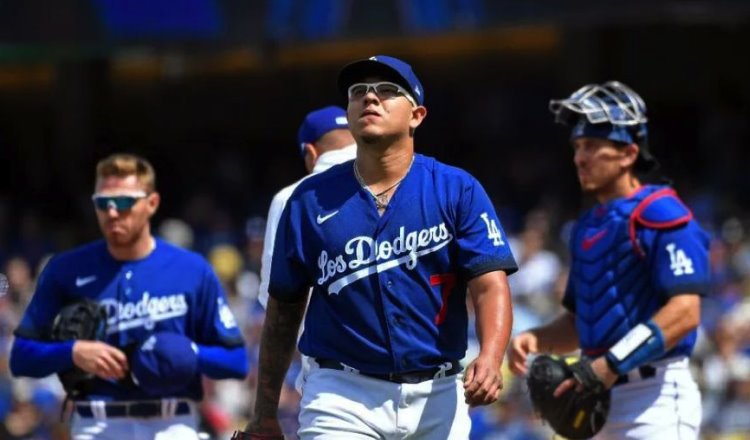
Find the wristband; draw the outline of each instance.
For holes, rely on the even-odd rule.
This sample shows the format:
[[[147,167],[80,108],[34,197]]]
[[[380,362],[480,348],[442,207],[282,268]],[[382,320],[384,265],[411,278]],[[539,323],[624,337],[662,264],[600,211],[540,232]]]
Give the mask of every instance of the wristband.
[[[657,359],[665,353],[665,343],[664,336],[660,328],[651,319],[645,323],[639,324],[631,330],[611,348],[606,354],[606,359],[610,367],[618,374],[625,374],[631,370],[650,361]]]

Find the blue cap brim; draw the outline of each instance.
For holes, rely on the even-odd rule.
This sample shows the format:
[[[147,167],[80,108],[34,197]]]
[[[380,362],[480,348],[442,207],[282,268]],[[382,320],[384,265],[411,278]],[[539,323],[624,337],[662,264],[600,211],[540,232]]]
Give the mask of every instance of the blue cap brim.
[[[365,59],[350,63],[342,68],[338,76],[337,85],[340,92],[345,98],[348,98],[348,87],[355,83],[359,82],[368,77],[379,77],[385,80],[394,82],[402,86],[406,91],[411,90],[411,86],[407,80],[395,69],[381,62],[369,59]]]

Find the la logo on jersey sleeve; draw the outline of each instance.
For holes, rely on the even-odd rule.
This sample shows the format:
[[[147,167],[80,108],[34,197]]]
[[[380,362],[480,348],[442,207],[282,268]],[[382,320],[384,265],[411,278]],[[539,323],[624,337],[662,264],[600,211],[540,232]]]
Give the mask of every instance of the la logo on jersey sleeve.
[[[693,262],[685,253],[684,250],[677,248],[675,243],[670,243],[666,245],[666,250],[669,254],[670,260],[670,268],[675,276],[690,275],[694,273]]]
[[[218,312],[219,318],[225,328],[229,329],[237,327],[237,324],[233,314],[229,306],[224,302],[222,298],[217,299],[218,305]]]
[[[494,246],[501,246],[505,244],[502,238],[502,235],[494,219],[489,218],[489,213],[485,212],[479,215],[486,225],[488,232],[487,238],[492,241]]]

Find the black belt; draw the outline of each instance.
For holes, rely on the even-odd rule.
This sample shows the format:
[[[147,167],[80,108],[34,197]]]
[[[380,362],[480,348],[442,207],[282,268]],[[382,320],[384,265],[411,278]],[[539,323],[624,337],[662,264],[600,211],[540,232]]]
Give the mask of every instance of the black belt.
[[[141,418],[160,417],[164,414],[163,407],[161,402],[106,402],[104,405],[104,412],[106,417],[126,417]],[[76,412],[82,417],[89,418],[96,417],[92,408],[92,403],[87,402],[86,404],[76,403]],[[177,403],[175,411],[173,415],[177,416],[182,415],[187,415],[191,413],[191,408],[188,402],[182,401]]]
[[[396,383],[401,383],[414,384],[442,377],[450,376],[459,373],[462,369],[458,361],[451,361],[449,368],[439,367],[435,367],[430,369],[398,373],[374,373],[362,372],[344,365],[340,362],[328,359],[315,359],[316,363],[322,368],[346,371],[365,376]]]
[[[656,376],[657,368],[651,365],[642,365],[630,373],[634,373],[640,379],[647,379],[652,378]],[[614,386],[625,384],[630,382],[630,377],[626,374],[618,376],[617,380],[614,384]]]

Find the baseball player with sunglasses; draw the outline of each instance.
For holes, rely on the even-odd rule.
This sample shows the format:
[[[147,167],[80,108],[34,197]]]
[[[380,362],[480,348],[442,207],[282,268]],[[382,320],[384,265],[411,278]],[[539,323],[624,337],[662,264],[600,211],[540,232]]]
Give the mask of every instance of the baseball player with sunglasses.
[[[231,312],[221,285],[208,263],[199,255],[176,247],[151,235],[149,222],[159,206],[160,196],[156,191],[154,168],[144,158],[128,154],[114,154],[97,163],[93,205],[104,238],[53,257],[40,276],[37,288],[15,334],[10,363],[11,372],[17,376],[39,377],[79,369],[92,376],[82,392],[72,396],[71,439],[76,440],[117,440],[130,439],[197,440],[199,419],[197,404],[203,396],[202,375],[217,379],[246,377],[248,365],[243,338]],[[106,331],[101,340],[51,340],[50,333],[54,318],[65,305],[91,299],[106,310]]]
[[[567,392],[587,392],[586,386],[611,390],[611,406],[608,417],[596,439],[697,439],[701,419],[701,397],[688,365],[700,319],[700,297],[707,292],[709,282],[708,237],[670,186],[643,183],[659,166],[647,145],[646,105],[637,93],[620,82],[610,82],[586,85],[565,99],[551,101],[550,108],[558,122],[571,126],[573,160],[583,192],[593,197],[596,204],[582,215],[573,229],[569,245],[572,258],[570,277],[563,301],[565,311],[550,323],[517,335],[511,342],[510,367],[515,374],[526,374],[529,354],[542,352],[567,353],[580,348],[582,356],[575,368],[577,378],[563,381],[553,392],[563,408]]]
[[[234,433],[235,440],[281,438],[277,415],[280,388],[291,357],[309,295],[309,304],[298,349],[312,360],[302,391],[299,436],[303,439],[326,438],[355,439],[394,438],[467,439],[470,431],[469,406],[489,404],[497,400],[502,387],[500,367],[513,320],[506,276],[517,269],[500,223],[485,191],[471,174],[414,152],[414,132],[425,119],[424,90],[410,65],[390,56],[376,56],[347,65],[339,74],[338,87],[348,99],[348,124],[357,144],[357,158],[305,179],[296,189],[283,212],[276,238],[270,278],[268,307],[260,349],[259,386],[253,416],[244,431]],[[467,290],[475,307],[481,351],[460,374],[467,347]]]

